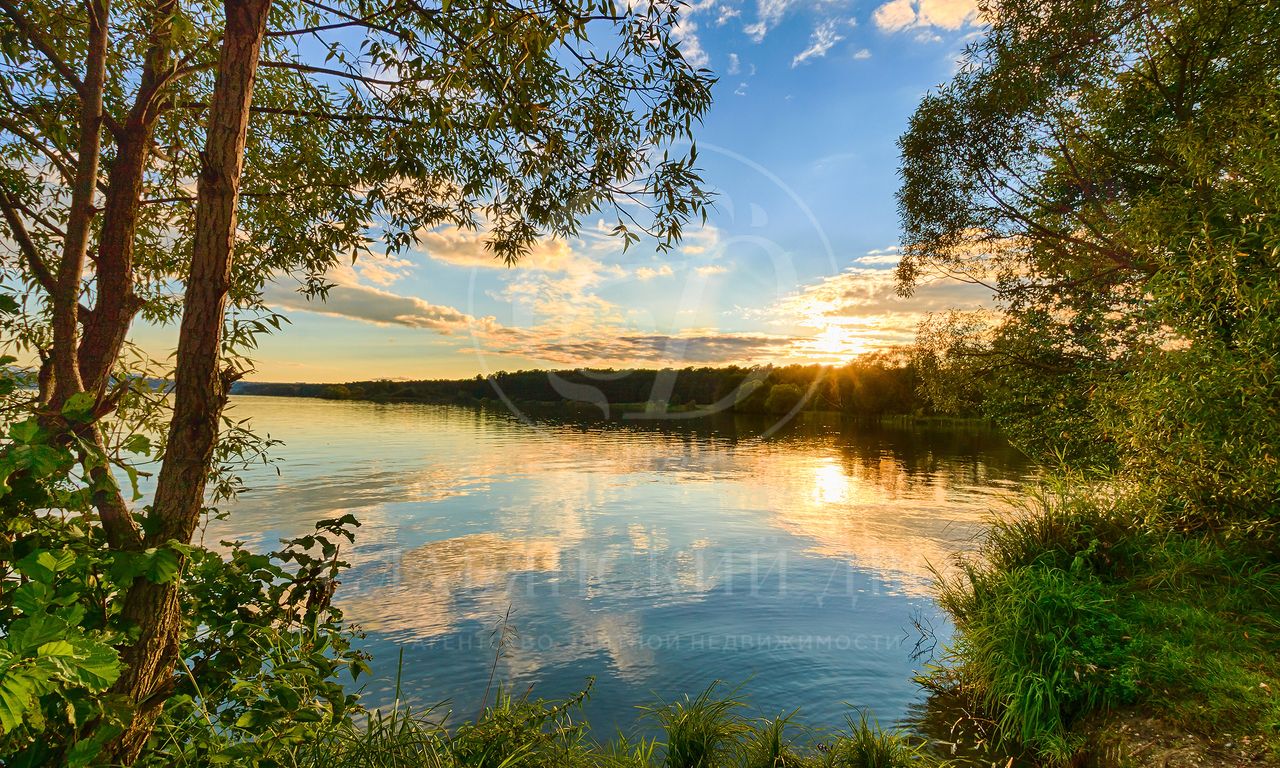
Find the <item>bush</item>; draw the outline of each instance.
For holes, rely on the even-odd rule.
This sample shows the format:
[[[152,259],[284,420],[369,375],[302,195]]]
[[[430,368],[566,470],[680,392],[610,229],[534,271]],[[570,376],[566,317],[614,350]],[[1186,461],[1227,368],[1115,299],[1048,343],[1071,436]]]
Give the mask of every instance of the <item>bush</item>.
[[[329,602],[336,573],[345,565],[337,557],[338,542],[349,537],[353,518],[320,522],[316,534],[289,541],[278,553],[256,554],[229,543],[226,554],[174,542],[137,552],[102,548],[103,529],[87,504],[89,492],[70,477],[77,462],[68,443],[57,442],[35,417],[10,425],[7,442],[0,449],[0,627],[0,762],[7,766],[92,765],[133,713],[112,687],[123,671],[116,649],[134,629],[120,617],[121,596],[137,578],[160,584],[181,576],[184,624],[181,653],[186,665],[153,695],[159,724],[140,763],[164,766],[209,763],[272,764],[283,748],[313,739],[320,729],[349,717],[356,700],[338,681],[339,674],[367,671],[365,656],[351,647],[353,636]]]
[[[1169,533],[1153,520],[1150,497],[1119,497],[1114,486],[1099,494],[1085,487],[1038,496],[1022,514],[995,520],[977,555],[959,559],[957,573],[939,580],[939,601],[955,617],[956,631],[945,666],[934,670],[927,683],[974,700],[996,726],[994,736],[1011,748],[1022,745],[1050,764],[1067,764],[1086,746],[1079,726],[1092,715],[1135,704],[1184,728],[1214,737],[1223,732],[1259,734],[1280,748],[1280,706],[1269,693],[1280,685],[1280,663],[1272,650],[1280,643],[1280,572],[1266,540],[1218,542],[1190,533]]]

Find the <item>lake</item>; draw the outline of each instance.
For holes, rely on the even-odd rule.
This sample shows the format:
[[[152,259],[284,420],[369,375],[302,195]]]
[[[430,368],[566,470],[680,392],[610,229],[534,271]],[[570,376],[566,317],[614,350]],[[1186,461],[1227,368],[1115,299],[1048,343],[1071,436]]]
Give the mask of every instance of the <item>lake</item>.
[[[259,550],[312,530],[314,520],[352,513],[362,522],[355,544],[343,552],[352,565],[335,597],[347,617],[365,630],[376,673],[364,688],[374,706],[392,700],[399,653],[403,650],[402,699],[421,707],[447,700],[456,718],[474,718],[490,677],[510,690],[550,698],[571,695],[596,678],[586,712],[602,737],[634,724],[637,706],[697,693],[717,679],[741,688],[754,710],[770,715],[801,708],[800,720],[812,725],[839,726],[852,706],[871,707],[883,724],[904,720],[925,697],[910,677],[928,661],[918,624],[946,642],[949,625],[929,596],[930,564],[944,566],[952,552],[972,548],[986,514],[1006,504],[1032,473],[1023,456],[989,430],[854,425],[814,418],[787,425],[765,439],[761,422],[735,417],[681,422],[523,421],[501,410],[237,396],[228,414],[285,443],[273,451],[280,463],[248,474],[249,491],[228,507],[230,518],[210,524],[205,541],[236,538]],[[507,642],[494,651],[506,616]]]

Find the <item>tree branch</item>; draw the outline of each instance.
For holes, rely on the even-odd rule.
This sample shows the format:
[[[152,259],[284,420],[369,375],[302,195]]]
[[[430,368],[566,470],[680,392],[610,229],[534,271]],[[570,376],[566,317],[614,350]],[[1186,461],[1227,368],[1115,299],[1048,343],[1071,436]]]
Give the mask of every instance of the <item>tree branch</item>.
[[[67,184],[72,184],[74,179],[74,174],[69,164],[69,159],[49,147],[38,139],[38,137],[26,130],[19,124],[5,115],[0,114],[0,127],[9,132],[34,148],[52,163]]]
[[[402,85],[407,81],[395,80],[385,80],[357,74],[346,71],[291,62],[269,61],[265,60],[260,63],[261,67],[296,71],[306,73],[327,75],[372,85],[395,86]]]
[[[55,277],[40,257],[38,249],[29,234],[22,219],[7,192],[0,190],[0,208],[9,227],[14,239],[18,244],[26,259],[28,267],[37,281],[46,292],[52,293],[55,285]]]
[[[423,126],[424,122],[398,116],[378,113],[340,113],[255,106],[250,109],[252,114],[261,114],[344,122],[381,121],[407,126]],[[208,109],[208,104],[201,102],[189,102],[179,105],[183,109],[201,110]]]
[[[93,101],[101,98],[100,92],[95,93],[92,84],[76,75],[74,70],[58,53],[46,36],[22,15],[18,7],[10,0],[0,0],[0,8],[26,38],[45,58],[64,79],[79,95],[82,101]],[[102,122],[114,134],[118,134],[121,126],[104,111],[102,115]],[[91,6],[89,14],[95,13]],[[91,19],[90,25],[91,29],[94,23]],[[105,29],[105,18],[102,23]]]

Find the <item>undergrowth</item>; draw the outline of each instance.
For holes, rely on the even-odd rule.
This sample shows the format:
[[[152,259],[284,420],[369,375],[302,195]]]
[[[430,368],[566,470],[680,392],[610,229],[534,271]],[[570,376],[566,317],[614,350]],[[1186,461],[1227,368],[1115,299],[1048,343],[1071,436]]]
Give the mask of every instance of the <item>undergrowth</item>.
[[[1264,739],[1273,753],[1280,754],[1280,571],[1273,536],[1255,532],[1248,536],[1183,532],[1152,519],[1147,500],[1130,496],[1113,487],[1084,490],[1079,486],[1040,493],[1017,513],[994,520],[978,554],[959,559],[957,572],[939,579],[939,601],[955,620],[956,632],[946,658],[923,682],[936,690],[958,693],[979,707],[993,740],[1024,747],[1046,764],[1068,764],[1087,747],[1082,725],[1091,718],[1123,707],[1137,707],[1189,732],[1215,739],[1244,734]]]
[[[822,734],[793,725],[789,716],[752,720],[731,691],[722,695],[714,685],[699,695],[644,709],[640,717],[658,726],[658,736],[631,738],[621,735],[598,741],[578,713],[587,693],[558,703],[500,694],[477,721],[448,728],[437,711],[416,712],[400,707],[371,715],[363,723],[343,723],[328,731],[324,739],[294,749],[281,764],[286,768],[701,768],[909,768],[940,765],[925,753],[920,739],[896,730],[883,729],[867,716],[850,717],[845,730]]]

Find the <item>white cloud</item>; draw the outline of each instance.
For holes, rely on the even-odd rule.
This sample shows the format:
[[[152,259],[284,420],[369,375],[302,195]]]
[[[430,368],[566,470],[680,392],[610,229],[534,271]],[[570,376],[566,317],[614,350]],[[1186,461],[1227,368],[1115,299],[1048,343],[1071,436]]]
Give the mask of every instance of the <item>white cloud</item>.
[[[735,53],[729,53],[729,64],[727,70],[727,74],[732,75],[736,75],[740,73],[741,69],[739,56]]]
[[[644,266],[637,268],[634,273],[637,279],[643,281],[647,281],[656,277],[664,277],[673,275],[673,271],[669,265],[664,264],[654,268]]]
[[[366,255],[355,262],[351,267],[354,276],[369,283],[384,287],[392,285],[404,277],[407,271],[414,264],[410,260],[387,255],[381,256]]]
[[[916,12],[913,6],[913,0],[891,0],[876,9],[873,14],[873,20],[877,27],[886,31],[898,31],[914,24],[916,20]]]
[[[697,274],[704,276],[709,276],[723,274],[729,271],[726,266],[713,264],[697,267],[695,270]]]
[[[811,59],[824,57],[837,43],[845,38],[837,32],[837,20],[829,20],[820,24],[812,33],[809,47],[802,51],[793,58],[791,65],[794,68]]]
[[[757,0],[757,21],[744,28],[744,32],[755,42],[759,43],[764,39],[768,32],[780,22],[792,5],[794,0]]]
[[[710,62],[709,56],[703,48],[697,34],[698,26],[686,16],[679,18],[672,31],[673,36],[687,63],[692,67],[699,68],[708,66]]]
[[[853,259],[854,263],[872,266],[897,265],[901,258],[901,249],[897,245],[882,249],[875,249],[868,251],[864,256]]]
[[[863,48],[854,53],[853,58],[856,60],[863,60],[870,59],[872,56],[871,52],[867,49]]]
[[[910,28],[939,28],[947,30],[956,30],[977,20],[977,0],[891,0],[877,7],[873,14],[873,20],[880,29],[887,32],[895,32]],[[933,35],[928,35],[925,39],[932,39]]]
[[[723,26],[733,19],[740,17],[741,13],[740,9],[729,6],[720,7],[720,11],[716,21],[717,26]]]
[[[982,287],[952,279],[939,279],[919,285],[910,300],[897,296],[894,270],[864,266],[851,266],[841,273],[808,286],[763,312],[761,316],[790,328],[810,329],[808,333],[796,334],[789,354],[798,359],[839,361],[857,354],[912,343],[918,325],[928,313],[954,309],[977,309],[990,304],[990,291]],[[855,260],[867,264],[887,264],[887,257],[897,255],[883,250]]]
[[[720,256],[720,230],[712,224],[708,223],[695,230],[684,232],[679,251],[688,255],[699,255],[708,254],[713,258]]]

